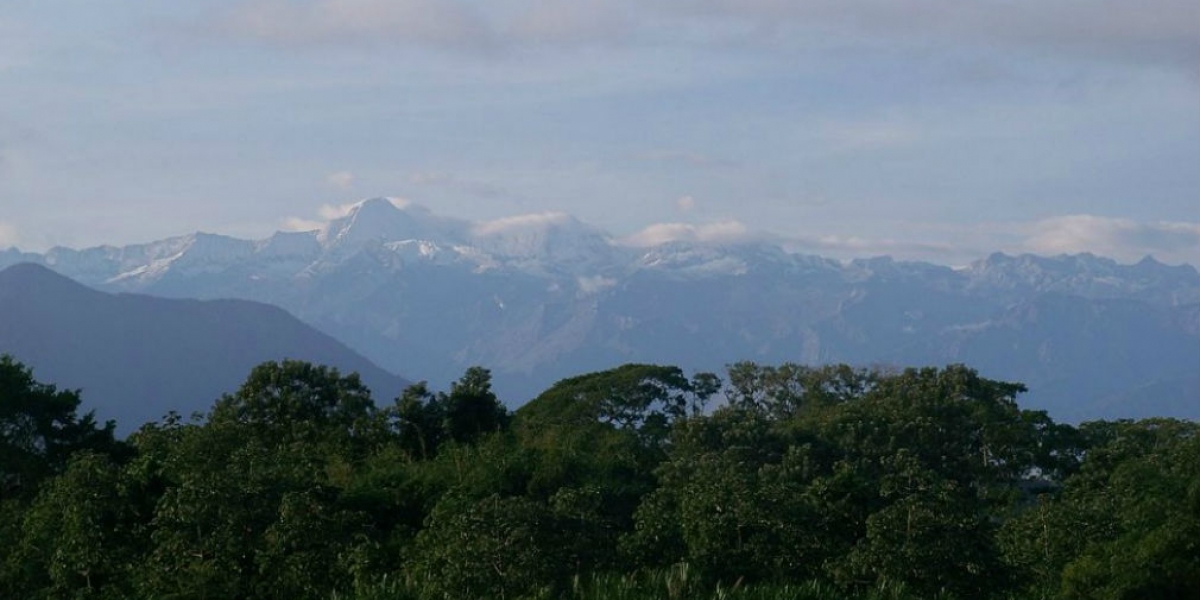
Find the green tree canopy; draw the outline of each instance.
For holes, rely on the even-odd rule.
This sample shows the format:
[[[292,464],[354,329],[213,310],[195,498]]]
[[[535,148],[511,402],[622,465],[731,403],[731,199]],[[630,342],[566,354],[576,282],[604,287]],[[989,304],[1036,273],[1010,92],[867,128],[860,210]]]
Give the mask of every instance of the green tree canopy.
[[[102,426],[97,424],[93,412],[76,414],[81,401],[78,391],[59,390],[53,385],[35,381],[31,370],[8,355],[0,355],[0,498],[23,496],[31,497],[41,480],[64,469],[72,453],[86,449],[109,453],[120,451],[113,434],[115,424],[110,421]]]

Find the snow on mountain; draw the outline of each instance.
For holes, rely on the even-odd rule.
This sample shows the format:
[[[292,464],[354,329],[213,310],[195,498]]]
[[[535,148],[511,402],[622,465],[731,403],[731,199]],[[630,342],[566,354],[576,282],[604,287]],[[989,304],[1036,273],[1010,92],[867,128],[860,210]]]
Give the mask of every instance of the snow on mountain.
[[[1149,258],[1131,266],[1087,254],[1051,257],[995,254],[960,269],[881,257],[844,262],[786,252],[778,245],[744,235],[660,235],[657,243],[620,241],[564,213],[542,213],[477,222],[441,217],[418,204],[378,197],[340,208],[316,231],[279,233],[255,242],[201,233],[138,245],[73,250],[58,247],[42,255],[0,251],[0,266],[33,259],[100,289],[193,298],[241,298],[274,303],[340,339],[392,371],[436,383],[453,380],[466,366],[481,364],[495,369],[497,390],[518,402],[562,377],[632,361],[669,363],[691,368],[719,370],[736,360],[927,364],[951,360],[986,366],[985,376],[1031,383],[1034,405],[1087,417],[1091,398],[1137,398],[1136,389],[1169,389],[1184,395],[1156,405],[1181,407],[1176,414],[1200,413],[1200,389],[1193,390],[1200,361],[1200,276],[1192,266],[1166,266]],[[1125,345],[1133,343],[1150,358],[1124,361],[1139,368],[1120,369]],[[1063,344],[1084,343],[1106,351],[1066,353]],[[1065,316],[1017,320],[1024,310]],[[1122,403],[1128,416],[1138,411]]]
[[[573,273],[590,268],[602,270],[610,266],[613,259],[620,252],[603,232],[564,213],[550,212],[504,218],[475,224],[470,230],[472,242],[482,250],[504,259],[514,266],[539,271],[564,269]]]
[[[986,290],[993,294],[997,291],[1008,293],[1053,292],[1074,294],[1091,298],[1135,297],[1158,304],[1172,306],[1200,302],[1200,276],[1193,267],[1185,265],[1171,267],[1158,262],[1149,256],[1133,265],[1122,265],[1108,258],[1098,257],[1088,253],[1047,257],[1028,254],[1012,256],[1001,253],[995,253],[984,259],[977,261],[962,271],[968,278],[968,289]]]
[[[170,274],[177,277],[184,277],[223,272],[230,265],[248,260],[254,253],[256,243],[226,236],[203,233],[197,233],[168,240],[163,243],[144,246],[144,253],[138,253],[145,262],[124,270],[109,278],[106,283],[120,284],[123,280],[135,279],[144,283],[157,280]],[[122,260],[127,266],[130,262]]]
[[[321,247],[318,237],[319,232],[313,231],[305,232],[277,232],[267,239],[258,241],[255,245],[254,253],[263,259],[279,259],[314,258],[319,254]]]
[[[332,220],[318,233],[318,239],[326,249],[337,249],[343,251],[352,251],[372,242],[391,242],[409,240],[425,240],[441,243],[461,242],[465,222],[435,215],[426,208],[403,200],[391,198],[373,198],[351,205],[344,216]]]

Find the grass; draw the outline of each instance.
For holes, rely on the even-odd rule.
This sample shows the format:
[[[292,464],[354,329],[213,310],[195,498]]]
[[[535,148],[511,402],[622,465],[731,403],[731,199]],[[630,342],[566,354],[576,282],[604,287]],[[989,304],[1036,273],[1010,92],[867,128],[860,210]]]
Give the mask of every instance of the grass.
[[[883,584],[863,591],[851,592],[827,582],[817,580],[800,583],[774,584],[770,583],[750,584],[706,584],[696,571],[685,562],[666,569],[625,574],[601,573],[574,576],[566,589],[549,586],[511,600],[823,600],[933,600],[910,592],[903,584]],[[350,594],[334,594],[330,600],[442,600],[444,599],[426,591],[426,586],[412,579],[385,577],[373,584],[362,586]]]

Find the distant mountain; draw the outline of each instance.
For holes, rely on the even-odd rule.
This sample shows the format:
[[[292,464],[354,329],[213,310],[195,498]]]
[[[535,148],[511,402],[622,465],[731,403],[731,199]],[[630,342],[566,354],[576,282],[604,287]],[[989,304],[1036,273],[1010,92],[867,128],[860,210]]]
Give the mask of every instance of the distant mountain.
[[[1191,266],[1168,266],[1148,258],[1131,266],[1088,254],[1052,257],[996,254],[961,268],[875,258],[844,262],[786,252],[775,244],[674,241],[635,248],[563,213],[534,214],[479,223],[446,218],[414,205],[381,198],[363,201],[315,232],[281,233],[257,242],[200,233],[141,245],[78,250],[55,248],[44,254],[0,252],[0,263],[34,260],[101,289],[187,298],[242,298],[276,304],[343,341],[390,370],[445,385],[474,363],[493,368],[497,390],[512,404],[522,403],[559,378],[633,361],[676,364],[689,369],[719,370],[735,361],[916,365],[964,362],[993,378],[1025,382],[1031,389],[1024,402],[1067,420],[1107,417],[1200,416],[1200,274]]]
[[[194,411],[206,411],[222,393],[235,391],[254,366],[267,360],[302,359],[338,367],[343,373],[358,372],[379,400],[388,401],[407,384],[332,338],[313,329],[281,309],[261,303],[239,300],[195,300],[167,299],[135,294],[112,294],[90,289],[42,266],[25,263],[0,270],[0,353],[9,353],[33,369],[36,378],[66,389],[81,389],[84,408],[96,410],[100,419],[117,419],[119,429],[125,433],[174,409],[186,416]]]

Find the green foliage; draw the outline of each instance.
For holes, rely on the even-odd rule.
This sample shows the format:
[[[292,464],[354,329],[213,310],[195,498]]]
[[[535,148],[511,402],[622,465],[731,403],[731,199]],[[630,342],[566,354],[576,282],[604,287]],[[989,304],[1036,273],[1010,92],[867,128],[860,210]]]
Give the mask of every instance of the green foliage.
[[[706,403],[720,388],[720,380],[714,374],[702,373],[689,380],[678,367],[638,364],[629,364],[610,370],[562,380],[521,409],[518,416],[530,427],[587,427],[595,423],[635,433],[648,445],[656,445],[667,437],[671,425],[687,417],[701,414]]]
[[[392,426],[399,438],[399,444],[409,456],[424,460],[431,458],[446,437],[444,425],[445,415],[444,401],[429,391],[426,382],[420,382],[406,388],[387,414],[393,421]]]
[[[255,367],[238,391],[218,401],[208,417],[213,427],[240,426],[244,432],[269,445],[294,442],[335,444],[344,450],[365,451],[379,433],[375,406],[369,391],[354,373],[344,377],[335,369],[294,360],[286,360],[280,363],[270,362]]]
[[[1066,480],[1060,495],[1043,497],[1036,508],[1005,524],[1000,537],[1007,560],[1023,571],[1036,588],[1056,592],[1067,598],[1193,598],[1200,594],[1200,425],[1191,422],[1159,419],[1136,422],[1088,423],[1080,431],[1093,444],[1078,474]]]
[[[342,377],[334,370],[291,361],[258,366],[238,392],[219,401],[204,425],[182,425],[177,422],[142,430],[134,439],[148,461],[134,462],[147,482],[155,482],[161,492],[153,510],[147,568],[139,571],[138,590],[145,595],[187,598],[230,597],[285,598],[305,597],[350,585],[351,576],[343,558],[370,540],[367,517],[343,500],[344,492],[370,451],[387,441],[367,392],[356,376]]]
[[[465,443],[473,442],[483,435],[501,430],[507,426],[508,416],[506,410],[491,390],[491,375],[489,370],[476,366],[468,369],[460,379],[452,384],[450,393],[443,400],[444,429],[448,437],[456,442]]]
[[[775,419],[786,419],[807,410],[818,409],[859,399],[883,378],[883,374],[874,370],[853,368],[847,365],[833,365],[814,367],[786,363],[777,367],[760,365],[750,362],[739,362],[729,366],[729,404],[734,407],[764,413]]]
[[[562,555],[555,553],[557,530],[552,513],[545,507],[524,498],[494,495],[474,501],[454,494],[445,497],[434,509],[425,528],[418,536],[412,571],[416,577],[427,582],[434,595],[447,598],[516,598],[571,572]]]
[[[101,427],[96,424],[93,412],[77,415],[80,398],[77,391],[60,391],[53,385],[41,383],[34,379],[31,370],[7,355],[0,355],[0,500],[16,497],[32,498],[43,478],[63,470],[72,454],[78,451],[91,450],[108,453],[120,453],[121,449],[113,439],[114,423],[110,422]]]
[[[19,534],[14,536],[10,567],[16,567],[14,596],[55,598],[60,597],[120,598],[129,596],[136,550],[144,541],[144,530],[137,520],[135,492],[122,478],[120,467],[107,456],[84,451],[73,456],[63,474],[51,479],[24,514]]]
[[[89,416],[76,417],[79,396],[37,382],[23,365],[0,358],[0,458],[6,487],[0,499],[0,598],[193,598],[338,599],[555,598],[846,599],[905,600],[921,598],[1193,598],[1200,594],[1200,424],[1170,420],[1099,422],[1072,428],[1016,405],[1021,385],[987,380],[965,366],[885,372],[843,367],[731,365],[728,387],[714,374],[685,375],[676,367],[634,364],[562,380],[511,416],[492,392],[489,371],[473,366],[443,394],[417,383],[382,410],[355,376],[296,361],[259,365],[236,392],[217,401],[207,419],[182,420],[176,415],[144,426],[121,445]],[[710,413],[704,405],[722,391],[727,403]]]

